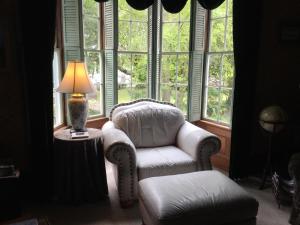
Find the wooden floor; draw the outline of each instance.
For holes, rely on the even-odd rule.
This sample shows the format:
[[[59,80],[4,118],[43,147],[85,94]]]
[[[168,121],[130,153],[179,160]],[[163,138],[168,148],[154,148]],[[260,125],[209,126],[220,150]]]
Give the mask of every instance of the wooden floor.
[[[66,206],[53,204],[41,205],[35,205],[27,206],[24,213],[25,215],[40,216],[46,216],[52,225],[141,225],[142,223],[139,213],[138,204],[129,209],[122,209],[119,204],[116,186],[114,182],[112,172],[109,166],[107,166],[107,173],[109,192],[109,200],[94,204],[89,204],[78,206]],[[263,191],[258,189],[259,185],[258,181],[254,179],[248,179],[239,183],[258,200],[260,205],[257,220],[257,225],[288,225],[288,221],[290,210],[290,206],[283,206],[279,209],[273,196],[271,188],[267,188]]]

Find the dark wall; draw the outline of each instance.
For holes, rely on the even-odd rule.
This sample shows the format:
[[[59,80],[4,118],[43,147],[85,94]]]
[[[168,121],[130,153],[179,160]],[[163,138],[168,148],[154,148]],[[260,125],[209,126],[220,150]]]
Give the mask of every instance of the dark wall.
[[[0,111],[0,158],[13,158],[18,167],[26,168],[26,147],[25,120],[24,91],[23,93],[23,80],[21,74],[19,71],[19,66],[17,50],[18,41],[17,28],[17,21],[16,0],[2,0],[0,4],[0,34],[2,38],[2,48],[0,47],[2,62],[0,65],[0,94],[1,98]]]
[[[284,130],[274,137],[272,146],[274,159],[274,165],[282,174],[287,175],[287,166],[288,160],[291,154],[296,151],[300,151],[300,69],[300,38],[299,36],[297,41],[285,40],[281,36],[288,27],[296,27],[300,35],[300,4],[299,0],[279,1],[265,0],[263,4],[263,17],[260,42],[259,65],[258,76],[256,82],[254,117],[258,121],[260,111],[266,106],[275,104],[281,106],[286,112],[288,116],[288,122]],[[264,165],[268,144],[267,135],[263,131],[258,123],[253,124],[253,156],[256,160],[255,166],[259,162]],[[260,167],[254,166],[252,170],[256,170]]]

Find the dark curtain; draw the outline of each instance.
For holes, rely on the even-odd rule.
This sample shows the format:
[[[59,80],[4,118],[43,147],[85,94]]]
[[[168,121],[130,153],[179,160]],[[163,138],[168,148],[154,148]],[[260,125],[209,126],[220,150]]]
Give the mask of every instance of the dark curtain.
[[[258,62],[259,41],[260,37],[261,12],[261,1],[257,0],[249,1],[233,0],[233,35],[234,49],[235,71],[235,82],[233,106],[232,127],[231,149],[230,162],[230,169],[229,174],[231,178],[241,178],[247,176],[250,170],[251,166],[254,162],[250,162],[252,129],[253,123],[257,123],[257,122],[253,115],[254,107],[254,99]]]
[[[50,181],[51,173],[51,156],[53,140],[53,124],[52,63],[54,47],[55,33],[56,0],[50,0],[41,2],[35,1],[26,1],[18,0],[18,6],[19,24],[18,28],[19,38],[19,47],[18,56],[20,67],[20,72],[23,77],[24,86],[26,122],[26,126],[28,149],[28,167],[27,171],[21,171],[24,182],[28,192],[30,197],[37,197],[37,200],[44,199],[50,193],[51,189]]]
[[[165,10],[171,13],[177,13],[181,11],[184,7],[186,4],[187,0],[161,0],[163,6]],[[126,0],[129,5],[135,9],[139,10],[143,10],[147,8],[153,4],[155,0]],[[203,8],[211,10],[216,8],[224,2],[224,0],[198,0],[198,1],[202,6]],[[94,0],[97,2],[106,2],[109,0]]]

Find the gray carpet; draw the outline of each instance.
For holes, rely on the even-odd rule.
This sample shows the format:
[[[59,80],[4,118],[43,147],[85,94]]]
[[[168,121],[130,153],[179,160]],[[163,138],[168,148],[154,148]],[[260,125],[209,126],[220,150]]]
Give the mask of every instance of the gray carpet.
[[[52,204],[42,205],[32,205],[27,207],[24,214],[31,216],[46,216],[52,225],[141,225],[141,219],[139,215],[138,205],[136,204],[133,208],[125,209],[120,208],[118,198],[116,186],[113,180],[111,169],[107,165],[107,172],[109,192],[109,199],[106,201],[100,202],[96,204],[88,204],[80,206],[65,206]],[[288,221],[290,210],[290,206],[283,206],[279,209],[273,196],[271,188],[267,188],[263,191],[258,189],[259,183],[254,179],[247,179],[239,183],[260,202],[257,220],[257,225],[289,225]]]
[[[254,178],[249,178],[238,183],[242,186],[259,201],[259,209],[257,219],[257,225],[288,225],[289,215],[290,215],[291,207],[290,205],[281,205],[279,209],[271,188],[269,184],[269,186],[263,190],[259,190],[260,182]]]

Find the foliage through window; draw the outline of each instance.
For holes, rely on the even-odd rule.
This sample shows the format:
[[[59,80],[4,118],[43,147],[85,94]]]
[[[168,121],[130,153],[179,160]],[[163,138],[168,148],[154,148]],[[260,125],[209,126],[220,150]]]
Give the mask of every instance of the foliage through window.
[[[118,78],[118,103],[126,102],[140,98],[148,97],[148,84],[147,80],[148,68],[148,42],[147,44],[148,36],[148,10],[138,11],[131,8],[125,0],[119,0],[118,5],[118,33],[119,41],[118,50],[118,68],[117,72]]]
[[[158,54],[157,62],[152,63],[160,63],[159,69],[157,73],[158,82],[156,82],[157,90],[156,98],[175,104],[187,114],[188,102],[189,51],[190,21],[190,1],[187,2],[186,6],[180,13],[172,14],[167,12],[159,5],[158,7],[140,11],[131,8],[125,0],[119,0],[118,3],[118,94],[118,103],[131,101],[140,98],[150,97],[149,90],[150,86],[149,79],[148,75],[154,75],[149,67],[149,55]],[[157,30],[151,30],[152,20],[149,22],[149,10],[157,10],[158,14],[162,10],[162,23],[157,25]],[[159,51],[157,53],[151,52],[148,41],[151,35],[155,36],[155,40],[149,40],[152,42],[157,41]],[[150,29],[152,33],[148,33]]]
[[[85,61],[90,78],[96,88],[96,94],[88,94],[89,112],[89,117],[103,114],[103,85],[102,57],[103,53],[101,47],[101,40],[100,29],[101,31],[100,22],[100,9],[99,5],[96,1],[92,0],[83,0],[83,45]]]
[[[188,84],[189,60],[190,28],[190,2],[189,0],[183,10],[176,14],[171,14],[164,10],[163,9],[162,26],[162,38],[161,42],[162,47],[161,66],[159,88],[160,100],[170,102],[174,104],[182,110],[187,115],[188,99]]]
[[[209,51],[207,55],[205,91],[204,98],[203,117],[207,119],[226,124],[231,124],[232,102],[233,97],[234,75],[233,41],[232,38],[232,0],[226,0],[221,6],[216,9],[211,11],[209,43]]]

